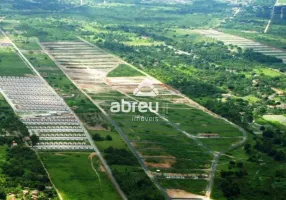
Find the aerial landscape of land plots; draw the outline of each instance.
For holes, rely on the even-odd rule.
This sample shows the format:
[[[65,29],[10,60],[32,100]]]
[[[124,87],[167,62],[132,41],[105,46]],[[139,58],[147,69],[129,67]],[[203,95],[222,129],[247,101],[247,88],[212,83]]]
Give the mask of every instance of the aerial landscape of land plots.
[[[20,139],[13,138],[17,132],[22,133],[25,142],[22,147],[32,151],[49,177],[44,184],[52,190],[51,194],[40,185],[29,185],[29,190],[40,189],[40,194],[49,195],[54,199],[74,200],[81,199],[146,199],[150,200],[173,199],[216,199],[220,200],[243,199],[283,199],[286,179],[285,172],[286,121],[285,110],[286,101],[285,50],[284,22],[282,8],[272,17],[275,1],[214,1],[210,0],[178,1],[100,1],[94,0],[82,1],[70,0],[32,1],[20,0],[16,2],[5,0],[0,8],[5,17],[0,17],[0,27],[3,33],[0,37],[0,68],[1,108],[9,109],[16,114],[12,120],[17,126],[9,123],[9,127],[21,127],[0,132],[11,137],[1,151],[12,150],[6,155],[11,156]],[[13,194],[19,200],[26,185],[21,183],[17,191],[14,187]],[[5,194],[9,194],[11,188],[5,187]],[[5,161],[14,164],[8,157]],[[5,165],[3,173],[8,173]]]
[[[94,148],[87,136],[87,132],[75,115],[65,103],[63,99],[31,68],[31,64],[23,62],[16,49],[9,42],[4,47],[0,48],[1,52],[1,74],[0,83],[1,93],[13,109],[22,122],[28,129],[28,135],[32,136],[34,135],[38,136],[38,142],[32,146],[39,151],[43,151],[40,156],[49,172],[51,179],[56,185],[60,198],[69,199],[79,199],[94,198],[98,197],[106,199],[120,199],[120,197],[113,187],[106,174],[103,166],[97,157],[95,157]],[[73,187],[77,184],[77,190]],[[51,153],[53,152],[64,152],[62,153]],[[10,66],[5,64],[10,62]],[[44,152],[49,150],[49,154]],[[6,38],[5,42],[10,41]],[[66,152],[71,150],[73,153]]]
[[[125,141],[134,151],[136,155],[149,173],[157,179],[159,184],[167,190],[168,195],[173,198],[193,197],[197,195],[206,195],[206,187],[210,178],[212,163],[215,155],[230,148],[243,140],[243,135],[241,131],[224,120],[212,116],[198,109],[198,104],[184,97],[177,91],[131,66],[116,57],[89,43],[84,41],[64,41],[62,42],[42,42],[41,45],[47,53],[71,80],[85,93],[91,98],[93,102],[106,112],[110,117],[122,135]],[[146,101],[154,103],[159,102],[162,113],[144,113],[142,122],[140,112],[136,111],[133,113],[111,113],[110,108],[112,102],[120,102],[122,99],[133,102]],[[158,98],[153,98],[135,97],[132,93],[140,83],[145,80],[149,80],[159,92]]]

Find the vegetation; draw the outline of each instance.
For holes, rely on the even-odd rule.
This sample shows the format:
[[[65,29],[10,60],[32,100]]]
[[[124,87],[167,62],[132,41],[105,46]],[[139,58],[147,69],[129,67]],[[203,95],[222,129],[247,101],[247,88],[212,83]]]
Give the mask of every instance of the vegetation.
[[[0,72],[1,76],[21,76],[29,74],[32,74],[31,70],[26,66],[20,58],[12,49],[8,48],[0,48]]]
[[[104,171],[99,161],[95,156],[90,162],[91,156],[87,153],[39,153],[46,167],[50,174],[52,180],[56,186],[59,191],[61,195],[64,199],[109,199],[111,200],[120,199],[120,197],[114,189],[112,185]],[[93,169],[91,165],[91,161],[96,171],[96,173]],[[98,172],[99,176],[96,176]]]
[[[2,179],[0,186],[1,190],[0,195],[2,199],[6,199],[7,194],[14,194],[16,198],[31,198],[33,194],[39,199],[51,199],[55,200],[58,199],[55,191],[51,185],[48,177],[42,165],[35,152],[29,148],[24,146],[21,139],[16,137],[14,138],[1,138],[1,144],[0,148],[1,154],[0,174]],[[10,148],[12,142],[17,145]],[[25,189],[28,193],[22,193]]]
[[[142,73],[125,64],[122,64],[120,65],[116,68],[110,72],[109,72],[107,76],[110,77],[127,77],[131,76],[129,77],[138,76],[142,76]]]
[[[28,136],[29,134],[29,133],[26,127],[19,119],[15,114],[11,108],[2,95],[0,95],[0,134],[1,136],[6,135],[17,135]]]
[[[286,89],[285,66],[281,60],[249,50],[244,50],[236,46],[228,45],[199,35],[192,30],[198,28],[213,28],[252,39],[265,44],[285,49],[285,21],[275,18],[268,33],[263,32],[271,16],[271,9],[275,2],[271,0],[257,0],[249,2],[247,6],[239,5],[240,13],[233,17],[233,5],[229,3],[205,0],[171,4],[162,1],[110,0],[106,5],[98,1],[86,1],[86,5],[78,7],[79,2],[71,0],[31,1],[21,0],[14,2],[2,0],[0,10],[7,17],[1,24],[37,69],[74,110],[88,128],[99,148],[103,153],[121,187],[130,199],[162,199],[162,197],[148,178],[124,142],[102,115],[96,106],[81,93],[43,52],[38,52],[39,48],[36,41],[78,40],[77,36],[84,38],[102,48],[119,56],[131,64],[170,85],[214,112],[245,128],[252,134],[244,149],[240,148],[237,152],[233,151],[221,158],[213,195],[214,199],[270,199],[277,194],[277,199],[283,199],[284,178],[285,144],[285,125],[262,120],[264,114],[281,115],[285,113],[281,106],[285,105],[285,95],[277,95]],[[128,138],[135,143],[136,150],[144,156],[167,156],[176,158],[176,162],[170,164],[170,168],[161,170],[165,172],[189,172],[195,168],[208,169],[213,158],[207,151],[166,123],[161,121],[157,123],[130,123],[130,115],[120,114],[111,116],[122,129]],[[216,133],[222,136],[232,138],[214,140],[207,138],[199,139],[202,144],[215,151],[224,151],[233,143],[241,140],[241,133],[228,124],[216,119],[201,111],[172,103],[168,118],[181,129],[197,136],[201,133]],[[202,194],[206,182],[162,180],[160,184],[167,188],[179,187],[193,193]],[[60,181],[69,179],[65,177],[57,176],[63,166],[50,164],[53,159],[60,156],[53,154],[46,154],[49,158],[45,161],[56,175],[52,175],[56,183],[60,185],[63,195],[77,195],[70,185],[65,185]],[[109,77],[139,76],[143,75],[127,65],[121,65],[109,73]],[[106,103],[117,101],[122,97],[118,94],[92,94],[92,98],[100,103],[104,109],[110,110]],[[0,65],[4,75],[25,74],[30,73],[22,69],[15,71],[7,70],[6,66],[11,61],[1,61],[6,65]],[[160,158],[144,159],[144,161],[158,164],[165,161]],[[65,154],[68,160],[74,160],[73,156]],[[158,168],[150,166],[152,172]],[[83,193],[85,187],[78,189]],[[261,129],[261,123],[267,128]],[[257,131],[262,135],[254,135]],[[68,173],[74,173],[67,169]]]

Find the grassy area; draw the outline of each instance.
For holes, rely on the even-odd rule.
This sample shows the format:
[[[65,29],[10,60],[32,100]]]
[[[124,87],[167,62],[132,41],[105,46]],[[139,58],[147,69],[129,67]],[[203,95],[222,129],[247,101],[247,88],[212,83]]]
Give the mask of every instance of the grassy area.
[[[243,99],[251,103],[255,103],[261,101],[261,99],[258,99],[260,98],[253,96],[255,95],[249,95],[242,98]]]
[[[31,50],[29,53],[25,53],[25,56],[32,62],[33,62],[34,67],[41,68],[39,69],[46,70],[59,70],[54,62],[44,53],[38,53]],[[28,47],[24,46],[25,50]]]
[[[0,72],[1,76],[23,76],[29,74],[33,74],[32,72],[25,64],[21,59],[12,49],[8,48],[0,48]]]
[[[95,134],[99,134],[101,137],[106,138],[107,135],[111,136],[112,140],[110,141],[106,140],[102,141],[95,141],[96,146],[102,151],[106,149],[111,146],[118,149],[127,149],[127,145],[125,143],[122,139],[120,135],[116,132],[104,130],[90,130],[89,133],[93,136]]]
[[[286,117],[283,115],[264,115],[263,118],[264,119],[271,122],[276,123],[280,123],[282,125],[286,126]]]
[[[107,175],[99,169],[98,161],[96,157],[93,158],[93,163],[96,169],[100,176],[100,182],[96,174],[93,170],[90,162],[88,158],[89,154],[87,153],[39,153],[50,175],[52,180],[58,189],[64,200],[77,199],[104,199],[108,199],[112,200],[121,199],[117,193],[108,179]]]
[[[278,77],[282,76],[282,73],[276,71],[272,69],[266,68],[259,68],[261,69],[257,69],[253,70],[260,74],[262,74],[266,76],[274,77]]]
[[[242,138],[213,138],[208,139],[204,138],[206,139],[200,139],[201,142],[209,148],[215,151],[223,151],[228,149],[233,144],[235,144],[242,140]]]
[[[168,119],[173,122],[177,124],[182,129],[192,134],[205,133],[216,133],[220,135],[218,136],[225,137],[232,137],[241,136],[242,134],[240,131],[228,124],[224,121],[220,119],[215,118],[208,114],[200,110],[183,105],[169,104],[168,115]]]
[[[120,65],[116,68],[110,72],[108,73],[107,77],[126,77],[141,76],[145,76],[142,73],[135,69],[125,64],[122,64]]]

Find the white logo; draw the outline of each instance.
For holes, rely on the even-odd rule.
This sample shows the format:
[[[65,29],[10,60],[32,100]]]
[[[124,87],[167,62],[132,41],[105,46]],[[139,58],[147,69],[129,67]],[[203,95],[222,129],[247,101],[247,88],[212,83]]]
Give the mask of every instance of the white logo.
[[[154,97],[158,95],[159,95],[159,93],[157,89],[155,87],[150,80],[146,79],[142,81],[133,92],[133,93],[135,96],[148,97]],[[147,87],[151,89],[151,91],[149,92],[145,92],[140,90],[144,87]]]
[[[158,113],[159,111],[159,102],[154,102],[134,101],[130,102],[123,99],[121,99],[121,102],[112,102],[111,105],[110,111],[114,113],[122,112],[125,113],[131,113],[129,112],[136,113],[138,112],[143,113],[149,112],[154,113]],[[160,94],[150,80],[146,79],[144,79],[133,92],[134,96],[147,97],[154,97]],[[132,118],[132,121],[138,120],[138,119],[142,120],[141,117],[136,116]],[[143,120],[157,120],[157,118],[155,117],[150,119],[148,118],[143,118]],[[147,89],[148,91],[145,90]]]

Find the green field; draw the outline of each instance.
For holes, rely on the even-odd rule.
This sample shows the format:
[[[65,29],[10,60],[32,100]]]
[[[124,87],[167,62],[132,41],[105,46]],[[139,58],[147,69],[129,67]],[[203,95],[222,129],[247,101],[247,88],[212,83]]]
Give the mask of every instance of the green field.
[[[120,65],[116,68],[110,72],[108,73],[107,77],[130,77],[139,76],[143,76],[143,74],[137,70],[125,64],[122,64]]]
[[[109,131],[105,130],[90,130],[89,132],[91,135],[98,134],[102,137],[104,137],[104,138],[108,135],[112,137],[112,141],[95,141],[96,146],[102,151],[106,149],[111,146],[118,149],[127,149],[127,145],[125,143],[122,139],[120,135],[116,132]]]
[[[30,74],[34,74],[32,72],[25,64],[21,59],[15,52],[15,51],[9,48],[0,48],[0,75],[3,76],[22,76]]]
[[[282,125],[286,126],[286,117],[283,115],[264,115],[263,118],[264,119],[271,122],[276,123],[280,123]]]
[[[258,72],[256,73],[260,73],[265,75],[266,76],[274,77],[278,77],[282,76],[282,73],[272,70],[274,69],[265,68],[261,68],[254,71]]]
[[[96,174],[91,167],[91,164],[88,158],[89,154],[87,153],[39,153],[50,175],[53,182],[56,186],[64,200],[75,200],[84,199],[89,200],[104,199],[104,200],[108,199],[113,200],[120,199],[120,197],[109,180],[106,174],[100,170],[98,165],[98,161],[95,156],[93,163],[95,168],[100,176],[100,182]]]

